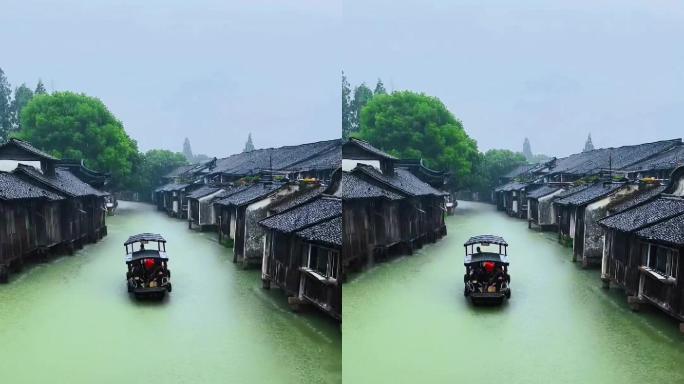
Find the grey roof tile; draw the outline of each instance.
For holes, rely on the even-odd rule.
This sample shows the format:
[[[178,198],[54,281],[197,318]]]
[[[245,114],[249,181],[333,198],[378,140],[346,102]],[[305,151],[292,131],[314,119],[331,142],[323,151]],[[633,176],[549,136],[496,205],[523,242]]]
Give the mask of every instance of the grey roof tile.
[[[342,219],[340,215],[331,219],[319,223],[299,231],[295,234],[299,237],[310,242],[320,243],[337,248],[342,247]]]
[[[321,196],[321,197],[296,207],[278,214],[270,216],[261,221],[260,224],[264,227],[286,233],[296,232],[315,224],[342,215],[342,203],[341,199],[335,197]]]
[[[341,185],[335,195],[342,198],[343,200],[360,199],[384,198],[390,200],[400,200],[404,197],[388,189],[368,182],[352,173],[347,172],[343,172],[342,176]]]
[[[63,197],[58,194],[49,191],[38,186],[23,180],[14,174],[4,172],[0,172],[0,200],[31,199],[44,199],[52,201],[63,200]]]
[[[588,204],[611,194],[623,187],[626,183],[608,183],[598,182],[580,191],[569,196],[557,199],[554,203],[561,205],[571,205],[578,206]]]
[[[624,232],[631,232],[641,228],[684,213],[684,199],[677,197],[660,197],[646,203],[626,210],[606,217],[598,221],[601,225],[607,228],[614,229]]]

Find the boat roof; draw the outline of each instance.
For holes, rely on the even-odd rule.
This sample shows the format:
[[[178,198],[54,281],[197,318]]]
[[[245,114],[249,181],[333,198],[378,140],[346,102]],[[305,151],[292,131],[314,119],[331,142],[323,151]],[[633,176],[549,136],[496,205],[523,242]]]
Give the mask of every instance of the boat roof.
[[[136,242],[147,241],[166,242],[166,241],[161,235],[152,233],[142,233],[140,234],[134,235],[129,237],[128,239],[124,244],[124,245],[128,245]]]
[[[493,252],[481,252],[470,255],[466,255],[464,259],[464,265],[475,264],[483,262],[492,262],[507,265],[509,264],[509,259],[507,255],[503,255]]]
[[[168,260],[168,256],[167,256],[166,252],[151,249],[149,250],[136,251],[126,255],[126,263],[128,263],[139,260],[144,259],[155,259]]]
[[[479,236],[474,236],[469,239],[464,245],[465,246],[476,244],[480,244],[485,243],[501,245],[508,246],[508,244],[502,237],[494,235],[477,235]]]

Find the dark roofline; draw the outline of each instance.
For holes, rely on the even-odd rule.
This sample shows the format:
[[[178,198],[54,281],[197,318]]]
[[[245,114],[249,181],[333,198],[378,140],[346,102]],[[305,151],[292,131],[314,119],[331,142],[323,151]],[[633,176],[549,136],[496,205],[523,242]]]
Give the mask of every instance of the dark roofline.
[[[349,143],[355,145],[363,150],[370,152],[376,155],[384,158],[388,160],[397,160],[399,159],[374,146],[368,142],[364,140],[354,137],[350,137],[345,144]]]
[[[655,201],[655,199],[647,199],[647,200],[623,210],[612,214],[598,220],[598,224],[602,227],[613,231],[624,232],[616,228],[610,227],[603,224],[603,221],[609,218],[623,213],[637,208]],[[639,226],[628,232],[631,233],[635,233],[640,230],[650,226],[652,226],[671,219],[676,216],[682,215],[680,213],[665,217],[650,223]],[[658,197],[663,199],[680,200],[684,200],[684,197],[672,196],[669,195],[663,196]]]
[[[33,154],[46,160],[50,160],[55,161],[59,159],[35,147],[28,142],[17,138],[10,138],[6,143],[0,144],[0,148],[3,148],[7,146],[13,145]]]
[[[259,221],[260,226],[261,222],[273,217],[285,214],[304,205],[309,204],[316,200],[321,199],[327,199],[338,200],[342,201],[342,199],[336,196],[329,195],[325,194],[322,194],[317,197],[309,200],[304,203],[297,205],[291,207],[287,209],[272,215],[266,217]],[[283,232],[277,229],[263,226],[264,228],[282,233],[295,233],[313,226],[325,221],[332,219],[330,218],[324,218],[300,228],[293,232]]]
[[[620,184],[620,186],[615,188],[608,191],[604,194],[599,195],[584,201],[580,203],[561,203],[557,201],[553,203],[562,206],[576,206],[578,207],[588,205],[592,203],[607,197],[612,194],[618,191],[624,187],[630,185],[630,182],[618,183],[614,183],[610,181],[599,181],[598,183],[590,185],[589,187],[577,192],[580,193],[601,183],[604,187],[608,184]],[[577,195],[574,193],[564,197],[558,200],[561,200]]]

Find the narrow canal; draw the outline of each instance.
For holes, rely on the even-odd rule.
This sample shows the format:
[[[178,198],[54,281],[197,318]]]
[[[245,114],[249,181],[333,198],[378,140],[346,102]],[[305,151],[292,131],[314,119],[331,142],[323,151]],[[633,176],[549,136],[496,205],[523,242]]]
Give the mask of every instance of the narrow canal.
[[[448,236],[436,244],[425,247],[416,254],[379,265],[349,282],[344,288],[344,322],[343,381],[351,383],[565,383],[684,383],[684,337],[679,334],[677,324],[653,309],[634,314],[628,308],[624,294],[616,289],[602,290],[598,270],[583,270],[571,262],[571,250],[557,244],[555,235],[527,230],[526,222],[506,217],[489,205],[459,201],[458,214],[448,219]],[[501,234],[510,243],[512,299],[501,308],[473,308],[463,297],[463,244],[469,236],[483,233]]]
[[[258,270],[243,271],[233,265],[231,251],[219,245],[214,233],[199,233],[188,230],[186,222],[168,218],[148,205],[122,202],[117,216],[108,218],[109,236],[97,244],[88,246],[73,256],[67,256],[27,269],[24,273],[14,276],[10,284],[0,286],[0,382],[5,383],[288,383],[338,383],[341,379],[341,334],[338,326],[315,312],[302,315],[291,313],[281,292],[262,290]],[[162,233],[167,239],[174,290],[169,299],[161,303],[139,303],[130,299],[126,291],[123,241],[131,234],[145,231]]]

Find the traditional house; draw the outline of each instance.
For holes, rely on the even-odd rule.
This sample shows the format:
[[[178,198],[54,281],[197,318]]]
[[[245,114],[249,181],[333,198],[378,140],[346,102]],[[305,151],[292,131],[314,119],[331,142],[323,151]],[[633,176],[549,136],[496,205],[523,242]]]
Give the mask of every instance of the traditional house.
[[[401,216],[402,200],[406,200],[404,196],[381,184],[365,180],[357,169],[351,172],[343,172],[341,186],[334,195],[343,199],[344,244],[343,261],[343,271],[358,270],[367,265],[371,265],[377,260],[381,260],[391,255],[403,252],[412,252],[412,248],[402,236],[401,229]]]
[[[223,187],[217,186],[202,186],[187,195],[188,207],[188,225],[190,229],[197,228],[201,231],[211,228],[215,228],[217,223],[217,217],[213,203],[217,199],[223,197],[226,191]]]
[[[340,254],[342,243],[342,202],[339,198],[323,195],[302,204],[268,217],[261,221],[260,225],[266,230],[263,246],[262,279],[265,287],[277,286],[289,296],[288,301],[293,308],[306,303],[311,303],[337,319],[341,319],[341,281]]]
[[[187,196],[196,189],[201,187],[204,185],[198,183],[194,184],[172,182],[155,189],[155,199],[158,209],[165,211],[169,216],[182,219],[187,219],[188,207],[188,201]]]
[[[407,168],[397,167],[397,159],[364,141],[352,138],[343,145],[343,155],[342,166],[344,171],[341,188],[335,193],[344,200],[344,213],[343,218],[345,231],[344,244],[344,267],[361,268],[375,261],[397,253],[410,253],[427,242],[433,242],[447,234],[444,220],[445,206],[445,193],[434,188],[420,179]]]
[[[216,161],[215,167],[208,171],[205,178],[205,183],[224,183],[233,182],[246,177],[257,179],[266,174],[279,176],[287,179],[294,180],[299,178],[314,177],[325,179],[329,178],[340,165],[340,152],[341,140],[337,139],[286,147],[259,149],[232,155]]]
[[[44,173],[30,166],[20,165],[13,173],[23,180],[37,185],[46,190],[63,195],[67,198],[67,204],[62,213],[62,230],[69,243],[68,247],[80,248],[85,243],[95,242],[103,237],[107,232],[105,221],[106,212],[105,199],[108,193],[97,190],[77,177],[66,169],[60,168],[55,169],[54,174]]]
[[[559,229],[560,239],[562,243],[573,245],[573,261],[579,260],[583,261],[583,266],[588,266],[589,260],[582,257],[584,253],[585,242],[588,238],[585,237],[585,223],[594,221],[591,214],[587,217],[587,206],[595,202],[601,201],[621,191],[626,192],[632,190],[631,185],[626,183],[610,182],[599,182],[589,186],[578,192],[554,201],[555,208],[559,213],[561,217]],[[588,211],[593,213],[593,208]],[[598,204],[606,203],[602,202]]]
[[[34,255],[46,255],[49,250],[63,242],[61,223],[61,203],[66,199],[61,195],[50,191],[25,181],[11,173],[0,172],[0,283],[6,283],[10,269],[17,271],[22,268],[25,258]]]
[[[656,155],[622,169],[619,172],[632,179],[640,179],[650,177],[658,179],[667,179],[674,170],[678,167],[684,165],[684,145],[678,145]]]
[[[561,186],[545,185],[527,194],[527,209],[528,227],[531,229],[533,225],[537,227],[541,230],[551,229],[557,227],[557,216],[554,208],[553,199],[565,190]]]
[[[670,194],[663,195],[607,217],[600,221],[606,232],[602,266],[602,280],[624,288],[629,297],[630,303],[636,309],[640,303],[649,302],[682,320],[682,306],[679,279],[683,274],[679,260],[682,244],[680,237],[683,232],[681,225],[684,214],[684,198]]]
[[[234,262],[239,263],[244,267],[261,264],[263,256],[263,241],[264,231],[257,223],[262,219],[267,217],[270,206],[284,196],[294,193],[299,189],[299,185],[294,183],[284,183],[269,182],[265,183],[257,183],[230,195],[217,200],[214,204],[217,211],[217,215],[221,221],[225,220],[230,223],[228,237],[232,241],[234,256]]]

